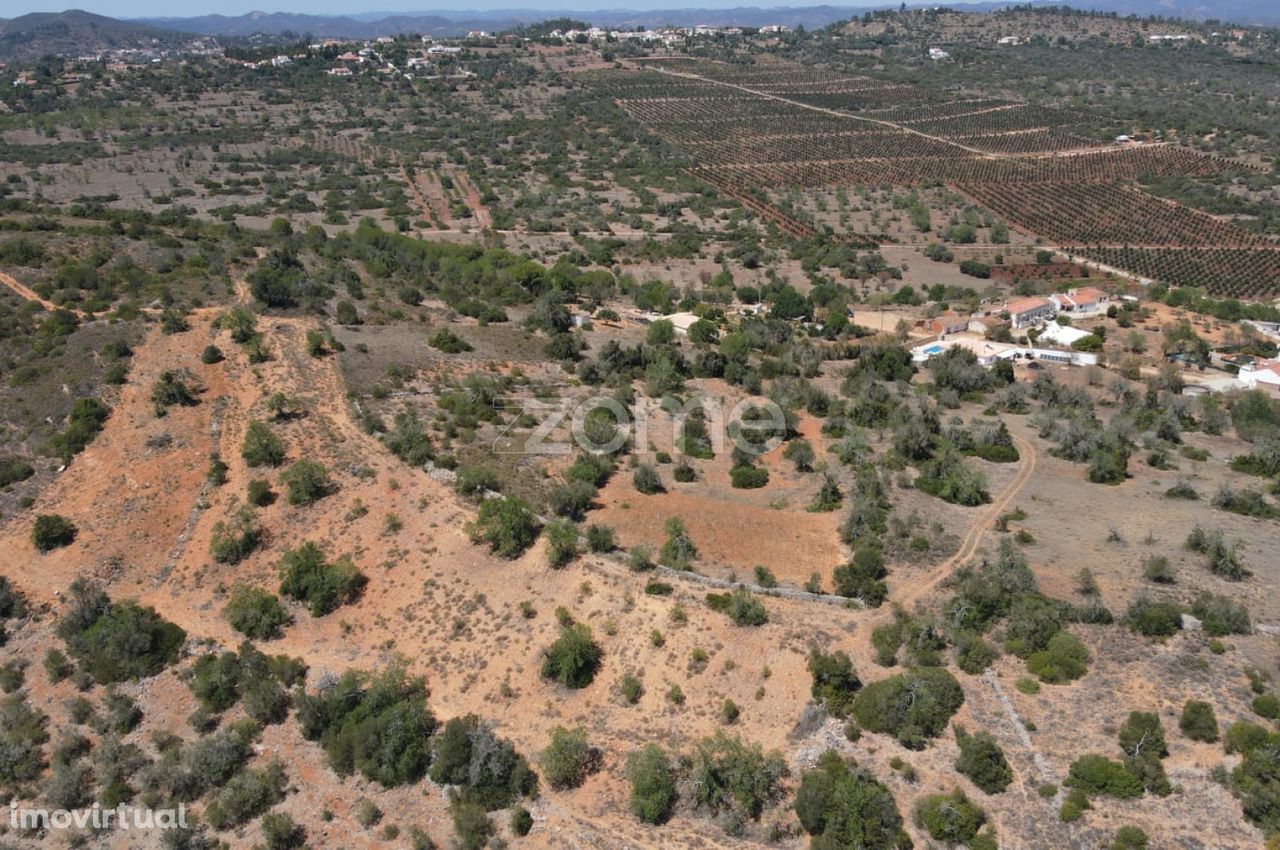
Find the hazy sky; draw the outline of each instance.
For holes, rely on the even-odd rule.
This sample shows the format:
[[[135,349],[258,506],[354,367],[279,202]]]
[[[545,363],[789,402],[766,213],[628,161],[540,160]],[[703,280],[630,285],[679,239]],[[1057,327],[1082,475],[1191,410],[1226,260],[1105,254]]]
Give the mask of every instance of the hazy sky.
[[[418,0],[378,0],[363,4],[349,0],[294,0],[290,2],[272,2],[268,0],[189,0],[180,4],[167,0],[68,0],[64,3],[43,3],[38,0],[3,0],[0,4],[0,17],[13,17],[33,11],[58,11],[74,8],[118,18],[155,17],[188,17],[207,14],[239,15],[257,10],[271,12],[296,12],[314,14],[349,14],[366,12],[418,12],[430,14],[433,10],[485,9],[520,9],[595,10],[613,8],[643,10],[652,9],[802,6],[818,5],[824,0],[613,0],[468,0],[431,4]],[[827,1],[833,6],[867,6],[867,0]]]

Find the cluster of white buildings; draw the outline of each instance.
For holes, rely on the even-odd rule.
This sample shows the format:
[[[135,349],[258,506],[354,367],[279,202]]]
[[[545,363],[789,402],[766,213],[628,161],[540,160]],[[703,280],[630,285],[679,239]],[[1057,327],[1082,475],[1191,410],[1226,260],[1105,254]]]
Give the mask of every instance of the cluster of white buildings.
[[[936,336],[937,340],[916,346],[912,351],[914,360],[921,363],[955,346],[971,349],[981,364],[988,366],[1002,359],[1042,360],[1077,365],[1090,365],[1098,362],[1098,355],[1073,349],[1073,344],[1092,335],[1087,331],[1054,321],[1061,314],[1083,319],[1105,313],[1111,302],[1110,294],[1094,287],[1079,287],[1045,297],[1031,296],[1008,301],[984,315],[966,316],[948,312],[920,323],[920,328]],[[988,331],[1005,323],[1005,316],[1011,330],[1023,330],[1043,326],[1033,345],[996,342],[985,338]],[[1061,346],[1064,350],[1043,347],[1045,343]]]
[[[677,27],[668,27],[652,30],[608,30],[594,26],[584,29],[553,30],[548,36],[566,41],[579,41],[584,40],[592,42],[617,41],[631,41],[649,43],[661,43],[668,46],[683,44],[688,38],[708,38],[720,36],[736,36],[744,34],[741,27],[719,27],[707,25],[697,25],[691,28]],[[762,26],[758,30],[760,34],[775,35],[790,32],[791,27],[780,24]]]
[[[1098,355],[1094,353],[1046,348],[1035,345],[1025,345],[994,341],[973,335],[964,335],[923,344],[912,348],[913,362],[922,363],[953,348],[963,348],[972,352],[981,366],[989,367],[1002,360],[1013,361],[1039,361],[1078,366],[1093,365],[1098,362]]]

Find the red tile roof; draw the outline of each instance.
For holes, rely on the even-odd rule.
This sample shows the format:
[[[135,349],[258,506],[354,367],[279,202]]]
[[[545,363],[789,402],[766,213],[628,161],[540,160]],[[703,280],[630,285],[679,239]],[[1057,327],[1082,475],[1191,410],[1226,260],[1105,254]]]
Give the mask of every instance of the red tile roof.
[[[1047,299],[1036,297],[1028,297],[1006,304],[1006,311],[1012,315],[1016,315],[1031,312],[1052,305]]]

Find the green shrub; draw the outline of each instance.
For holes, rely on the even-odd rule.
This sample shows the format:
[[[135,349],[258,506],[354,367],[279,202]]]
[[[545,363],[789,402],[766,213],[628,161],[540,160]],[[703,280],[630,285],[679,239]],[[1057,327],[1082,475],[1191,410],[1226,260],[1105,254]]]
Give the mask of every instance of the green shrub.
[[[201,358],[201,362],[207,365],[212,365],[220,362],[225,358],[222,352],[216,345],[210,344],[202,351]]]
[[[166,415],[168,408],[175,406],[192,406],[198,403],[198,399],[194,393],[187,385],[177,371],[167,370],[162,373],[153,386],[151,396],[157,417]]]
[[[727,594],[718,594],[710,593],[706,595],[708,606],[717,611],[726,614],[735,625],[744,626],[759,626],[767,622],[768,618],[764,604],[754,595],[744,588],[740,587]]]
[[[1143,571],[1146,579],[1157,584],[1176,584],[1176,577],[1167,557],[1161,556],[1154,556],[1144,560]]]
[[[998,658],[996,650],[987,643],[981,636],[970,633],[964,633],[955,640],[957,664],[962,671],[971,675],[976,675],[985,671]]]
[[[642,822],[650,824],[662,824],[669,818],[677,798],[677,775],[669,757],[658,745],[650,743],[630,755],[627,764],[627,776],[632,788],[629,800],[630,809]]]
[[[272,762],[261,771],[244,770],[232,777],[216,794],[205,810],[204,817],[214,829],[225,830],[238,826],[260,815],[283,798],[287,781],[282,763]]]
[[[254,479],[249,482],[247,490],[246,500],[251,506],[262,507],[270,504],[274,501],[275,495],[271,489],[268,481],[264,479]]]
[[[578,530],[572,523],[563,519],[556,519],[548,522],[542,531],[547,541],[548,560],[551,567],[556,568],[564,566],[574,559],[578,553]]]
[[[211,456],[210,464],[206,473],[206,480],[214,486],[222,487],[226,483],[229,471],[229,467],[227,463],[221,459],[219,455],[215,453]]]
[[[603,651],[592,637],[590,630],[584,624],[573,624],[563,628],[559,637],[544,653],[540,675],[567,687],[578,689],[585,687],[591,683],[599,666]]]
[[[111,408],[104,403],[94,398],[79,398],[73,405],[69,414],[66,428],[50,440],[46,448],[47,452],[60,458],[65,463],[69,463],[74,456],[84,450],[102,429],[106,420],[110,416]]]
[[[460,799],[485,811],[491,811],[507,807],[522,797],[532,793],[536,787],[536,777],[526,761],[511,744],[498,738],[489,726],[473,714],[449,720],[433,742],[433,760],[429,774],[434,782],[458,787]]]
[[[667,538],[659,552],[659,562],[665,566],[679,570],[688,570],[697,556],[697,549],[685,528],[683,521],[676,517],[666,519],[665,528]]]
[[[1087,794],[1080,789],[1072,789],[1067,795],[1061,807],[1059,815],[1060,820],[1065,823],[1071,823],[1080,819],[1085,811],[1092,808]]]
[[[281,475],[281,480],[287,487],[287,500],[291,506],[309,505],[332,492],[333,486],[326,469],[322,464],[305,459],[300,459],[287,468]]]
[[[954,449],[948,448],[922,464],[914,485],[917,489],[948,502],[965,506],[977,506],[991,501],[985,477],[980,471],[969,466]]]
[[[280,588],[281,594],[305,603],[312,616],[318,617],[326,615],[342,605],[351,603],[358,599],[369,579],[355,567],[349,558],[344,557],[331,564],[326,562],[323,553],[315,543],[309,542],[284,554],[279,566],[283,578]]]
[[[578,521],[582,520],[590,508],[597,493],[597,489],[594,484],[580,481],[571,481],[555,487],[548,493],[548,502],[553,513],[561,517],[565,517]]]
[[[1251,707],[1256,714],[1268,720],[1275,720],[1280,718],[1280,698],[1273,694],[1268,693],[1259,695],[1252,700]]]
[[[269,812],[262,816],[261,827],[265,844],[265,850],[294,850],[303,846],[305,842],[306,833],[302,826],[295,823],[292,817],[285,813]]]
[[[456,839],[456,846],[461,850],[481,850],[486,846],[496,830],[484,808],[459,797],[450,803],[450,811]]]
[[[643,464],[637,467],[633,475],[633,483],[637,491],[643,494],[650,495],[664,492],[664,488],[659,474],[655,468],[646,464]]]
[[[1252,634],[1253,627],[1249,613],[1245,605],[1222,595],[1204,591],[1199,594],[1191,605],[1191,613],[1200,620],[1205,633],[1211,636],[1220,637],[1233,634]]]
[[[628,565],[631,570],[637,572],[645,572],[654,569],[655,565],[652,558],[652,551],[649,547],[642,545],[638,545],[630,550],[628,554]]]
[[[512,812],[511,816],[510,827],[513,834],[518,837],[522,837],[528,835],[532,828],[533,824],[533,819],[531,813],[524,806],[517,806]]]
[[[1133,826],[1125,826],[1118,829],[1109,850],[1147,850],[1149,843],[1148,835],[1140,828]]]
[[[590,525],[586,531],[586,541],[589,550],[594,553],[606,553],[614,551],[617,547],[613,530],[607,526],[597,525]]]
[[[1240,554],[1243,549],[1243,543],[1237,540],[1229,545],[1221,531],[1206,531],[1197,524],[1190,532],[1185,544],[1186,548],[1205,556],[1208,569],[1215,575],[1230,581],[1240,581],[1252,576],[1251,571],[1244,565]]]
[[[544,776],[551,788],[560,790],[578,787],[592,770],[594,762],[598,760],[598,755],[588,743],[585,729],[580,726],[572,730],[557,725],[552,731],[550,742],[541,755],[540,761]]]
[[[453,354],[473,351],[473,347],[449,327],[442,327],[429,337],[428,344],[446,354]]]
[[[1185,736],[1192,740],[1208,743],[1216,742],[1219,737],[1219,727],[1213,707],[1208,702],[1197,700],[1187,700],[1181,714],[1179,724],[1180,729]]]
[[[390,667],[375,678],[350,670],[335,685],[313,694],[305,694],[298,698],[297,717],[304,738],[321,743],[335,772],[344,777],[358,771],[368,779],[390,787],[418,782],[425,774],[431,758],[430,739],[438,724],[426,706],[426,691],[423,679],[408,679],[401,667]]]
[[[476,499],[481,497],[488,492],[496,492],[501,489],[497,473],[487,467],[477,466],[463,466],[458,469],[455,480],[455,488],[458,493],[468,498]]]
[[[421,421],[412,409],[407,409],[396,415],[392,430],[384,436],[383,440],[389,451],[406,463],[415,467],[423,467],[433,456],[434,452],[429,438]]]
[[[43,658],[43,665],[50,683],[57,683],[69,677],[74,671],[74,666],[63,652],[55,647],[48,650]]]
[[[1007,616],[1005,632],[1005,649],[1025,659],[1033,654],[1047,648],[1052,638],[1060,632],[1068,611],[1067,607],[1038,593],[1021,593],[1013,597]]]
[[[887,598],[888,592],[887,585],[884,580],[887,575],[882,552],[878,544],[865,543],[858,546],[851,561],[847,564],[836,567],[833,573],[834,590],[837,595],[859,599],[870,607],[878,607]]]
[[[810,846],[840,850],[895,850],[911,846],[892,793],[869,772],[843,759],[832,749],[820,756],[815,768],[802,774],[794,805],[800,824],[813,839]]]
[[[42,553],[46,553],[71,544],[75,540],[77,533],[77,528],[71,521],[58,514],[40,514],[34,521],[31,533],[31,540],[36,549]]]
[[[517,558],[537,539],[540,527],[534,513],[525,501],[517,497],[502,497],[484,501],[480,506],[476,520],[466,526],[472,541],[487,543],[493,552],[507,558]]]
[[[814,648],[809,655],[808,668],[812,678],[811,695],[814,701],[825,705],[828,712],[833,716],[843,718],[848,716],[853,708],[854,700],[861,685],[850,659],[846,653],[837,651],[827,655]]]
[[[68,611],[57,627],[58,636],[66,642],[69,652],[96,681],[106,684],[153,676],[176,661],[179,649],[187,637],[184,630],[160,617],[153,608],[140,606],[130,601],[115,603],[103,592],[82,579],[77,579],[68,590],[70,599]]]
[[[5,693],[12,693],[20,689],[25,682],[25,664],[14,660],[0,666],[0,689]]]
[[[940,668],[920,668],[873,683],[864,687],[854,700],[853,716],[863,728],[869,731],[894,735],[902,745],[912,749],[923,749],[928,738],[937,737],[964,701],[963,689],[951,674]]]
[[[981,732],[971,735],[958,726],[955,730],[957,743],[960,751],[955,767],[958,772],[967,777],[979,788],[989,794],[999,793],[1005,790],[1014,778],[1012,770],[999,745],[991,735]]]
[[[233,590],[224,614],[232,627],[251,638],[259,640],[267,640],[279,637],[283,626],[289,622],[288,614],[275,595],[256,587],[237,585]]]
[[[285,458],[284,444],[265,422],[253,420],[248,423],[242,444],[241,455],[250,467],[267,466],[277,467],[283,463]]]
[[[229,520],[216,522],[212,530],[210,552],[215,561],[226,564],[237,564],[254,551],[262,543],[262,531],[257,522],[255,513],[249,505],[242,505]]]
[[[1096,754],[1086,754],[1071,764],[1065,785],[1089,795],[1104,795],[1122,799],[1130,799],[1142,796],[1143,789],[1142,780],[1125,765]]]
[[[1169,637],[1181,630],[1182,626],[1181,612],[1175,604],[1164,602],[1155,602],[1140,596],[1129,605],[1125,621],[1133,631],[1148,637]]]
[[[926,796],[916,805],[914,815],[916,823],[933,838],[950,845],[970,844],[988,819],[985,812],[970,801],[960,788],[948,794],[938,794]]]
[[[1027,660],[1027,669],[1045,683],[1056,684],[1072,681],[1081,677],[1087,672],[1087,665],[1090,659],[1089,652],[1078,639],[1063,630],[1053,636],[1044,650],[1032,654]]]
[[[259,651],[250,642],[244,641],[237,651],[203,655],[193,665],[189,687],[204,709],[216,713],[226,711],[242,699],[248,704],[253,702],[257,710],[247,712],[262,722],[279,722],[288,708],[289,698],[284,690],[301,682],[305,678],[306,666],[301,660],[283,655],[269,656]]]
[[[11,485],[28,479],[34,475],[35,469],[28,460],[22,457],[10,455],[0,456],[0,490]]]
[[[735,465],[731,470],[731,487],[738,489],[757,489],[765,487],[769,481],[769,474],[767,469],[763,467],[758,467],[748,464]]]
[[[699,740],[688,760],[688,776],[695,806],[706,809],[714,815],[730,812],[744,818],[757,819],[765,805],[774,801],[782,791],[781,781],[787,774],[786,762],[780,753],[773,751],[766,754],[758,744],[748,744],[719,730],[715,735]]]

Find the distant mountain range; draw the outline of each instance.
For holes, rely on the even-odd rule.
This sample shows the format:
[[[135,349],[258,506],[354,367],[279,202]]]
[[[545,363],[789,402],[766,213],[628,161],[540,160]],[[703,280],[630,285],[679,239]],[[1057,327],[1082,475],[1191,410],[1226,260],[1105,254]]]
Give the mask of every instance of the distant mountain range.
[[[175,47],[195,36],[242,37],[284,34],[363,39],[408,33],[454,38],[475,30],[495,32],[554,18],[569,17],[612,28],[709,25],[714,26],[760,26],[771,24],[815,28],[863,14],[870,9],[896,8],[898,4],[881,5],[706,9],[568,11],[555,9],[535,10],[441,11],[428,14],[355,13],[345,16],[254,12],[239,16],[209,15],[193,17],[120,20],[76,10],[54,13],[34,13],[0,22],[0,61],[29,60],[48,54],[74,55],[128,47]],[[1272,0],[1216,0],[1211,4],[1194,0],[1071,0],[1075,8],[1111,11],[1124,15],[1178,17],[1190,20],[1215,19],[1243,24],[1280,25],[1280,4]],[[1012,5],[1003,1],[949,5],[956,10],[987,12]]]
[[[190,36],[175,31],[175,27],[154,28],[139,22],[119,20],[76,10],[57,13],[32,13],[8,20],[0,20],[0,58],[7,61],[35,59],[45,55],[77,55],[111,49],[165,47],[176,46],[190,40]]]
[[[371,20],[346,16],[328,16],[282,12],[278,13],[253,12],[240,16],[208,15],[199,17],[140,19],[136,22],[151,27],[173,29],[204,35],[242,37],[258,34],[278,35],[282,33],[309,34],[315,37],[369,38],[413,32],[442,37],[462,36],[473,30],[497,30],[510,28],[527,21],[542,20],[543,16],[518,17],[510,14],[498,17],[483,17],[477,12],[457,12],[451,17],[435,14],[391,14]]]
[[[619,9],[590,11],[557,9],[472,11],[440,11],[418,14],[363,13],[340,16],[255,12],[235,17],[212,15],[198,17],[140,19],[137,23],[209,35],[240,36],[289,32],[320,37],[368,38],[414,32],[442,37],[459,36],[474,30],[499,31],[552,18],[568,17],[614,28],[709,25],[714,26],[759,26],[777,24],[815,28],[860,15],[871,9],[897,8],[898,3],[869,3],[861,5],[823,5],[796,7],[681,8],[646,11]],[[1272,0],[1215,0],[1212,4],[1195,0],[1073,0],[1065,5],[1127,15],[1177,17],[1189,20],[1217,19],[1245,24],[1280,25],[1280,4]],[[1006,1],[946,4],[957,10],[987,12],[1013,5]],[[909,7],[937,4],[914,2]],[[1038,2],[1034,5],[1063,5],[1050,2]]]

